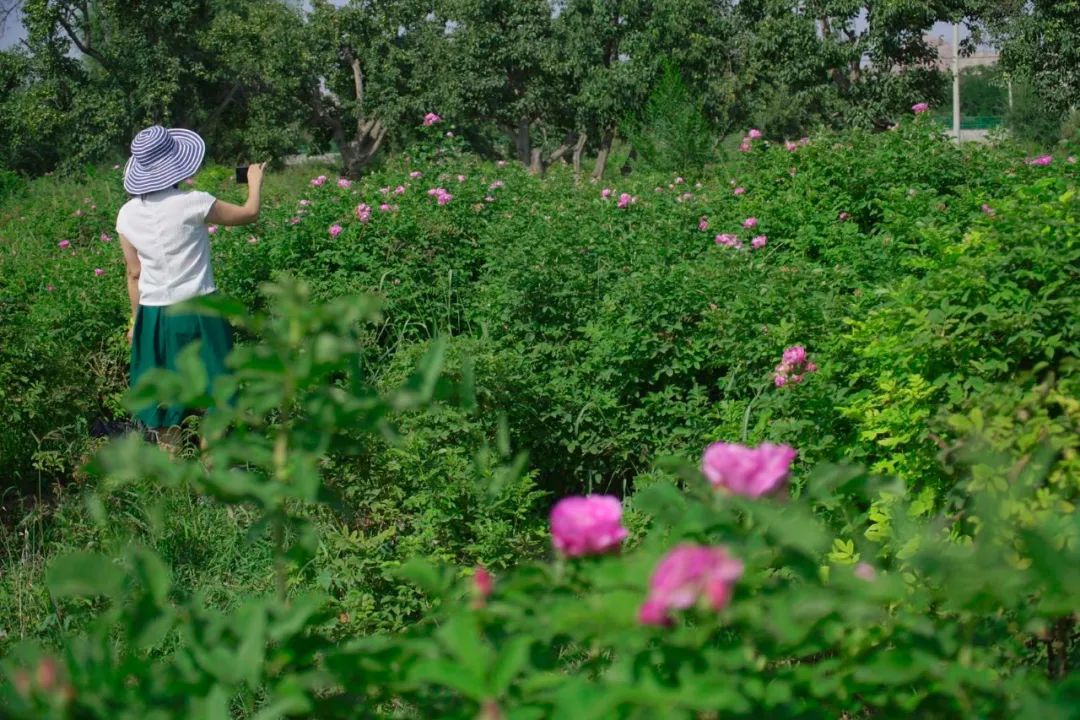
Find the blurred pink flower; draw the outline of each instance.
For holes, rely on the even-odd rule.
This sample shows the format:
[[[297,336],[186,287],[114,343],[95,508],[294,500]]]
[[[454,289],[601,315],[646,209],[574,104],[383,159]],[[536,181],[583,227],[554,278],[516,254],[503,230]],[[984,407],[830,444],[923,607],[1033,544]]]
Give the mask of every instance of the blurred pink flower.
[[[111,241],[111,237],[108,233],[104,232],[102,232],[100,236],[100,241],[103,242],[109,242]]]
[[[497,180],[492,182],[489,186],[489,190],[495,190],[503,188],[505,185],[502,180]]]
[[[343,230],[342,225],[334,224],[329,227],[328,231],[331,237],[335,238],[340,235]]]
[[[59,240],[58,247],[61,249],[67,249],[71,244],[69,240],[65,239],[60,241]]]
[[[758,221],[756,217],[747,217],[742,224],[743,229],[753,229],[758,226]]]
[[[250,235],[247,242],[250,244],[256,244],[260,241],[257,237],[252,235],[251,237]]]
[[[800,146],[796,143],[791,141],[785,141],[785,148],[787,151],[792,153],[797,151]]]
[[[702,216],[699,220],[698,229],[703,232],[708,231],[709,227],[708,217]]]
[[[81,217],[85,214],[84,213],[81,209],[77,209],[73,214],[77,217]]]
[[[437,114],[432,112],[428,112],[424,117],[422,123],[423,126],[430,126],[438,123],[442,121],[442,118]]]
[[[290,225],[296,225],[300,223],[301,222],[301,218],[297,216],[293,216],[289,221]]]
[[[95,268],[94,270],[94,274],[99,277],[104,275],[105,271],[101,268]]]
[[[622,209],[626,209],[632,204],[636,203],[637,198],[633,196],[628,193],[622,193],[619,197],[617,204],[617,208]]]
[[[488,195],[484,197],[484,201],[488,203],[491,203],[495,201],[494,197],[490,195]]]
[[[446,138],[450,138],[451,139],[455,137],[454,133],[451,131],[447,131],[445,135]]]
[[[723,245],[730,247],[737,247],[739,243],[737,236],[729,234],[720,234],[715,237],[716,244]]]
[[[993,208],[987,204],[984,203],[981,208],[982,212],[988,216],[992,217],[996,214]]]
[[[458,174],[456,180],[460,183],[461,183],[465,182],[466,178],[466,176],[462,174]]]
[[[347,189],[351,187],[351,181],[346,178],[339,178],[337,181],[338,188]]]
[[[742,152],[746,153],[751,151],[751,146],[749,142],[744,140],[740,145],[738,149]]]
[[[506,167],[507,163],[505,160],[499,160],[495,162],[497,168],[502,168]]]
[[[45,288],[47,292],[53,292],[57,289],[56,288],[53,284],[47,284]]]
[[[494,585],[494,580],[491,574],[482,566],[477,566],[474,571],[472,578],[472,582],[474,598],[474,606],[481,607],[493,591]]]
[[[605,553],[618,548],[629,532],[621,525],[622,506],[618,497],[603,495],[565,497],[560,500],[551,511],[550,524],[553,545],[558,552],[570,557]]]
[[[1054,159],[1052,155],[1044,155],[1028,160],[1027,164],[1035,166],[1048,166],[1052,164]]]
[[[929,111],[930,107],[928,103],[924,102],[920,102],[912,106],[912,111],[916,114],[921,114]]]
[[[745,188],[740,186],[733,189],[733,195],[738,196],[744,195],[746,193],[746,189]]]
[[[849,220],[851,216],[847,211],[843,211],[839,213],[838,218],[840,222],[845,222]]]
[[[321,175],[309,181],[311,185],[316,187],[321,186],[326,182],[327,178],[325,175]]]
[[[404,186],[400,185],[394,189],[394,194],[399,195],[403,194],[406,192],[406,188]]]
[[[379,205],[379,210],[382,212],[392,212],[394,208],[389,204],[383,203]]]
[[[390,193],[391,189],[388,187],[383,187],[379,189],[380,194],[386,195]]]
[[[1078,159],[1074,156],[1069,156],[1067,159],[1067,163],[1072,164],[1076,164]]]
[[[215,234],[218,230],[218,226],[214,225],[209,225],[207,228],[208,233],[211,234]]]
[[[418,179],[422,177],[423,173],[420,171],[413,171],[409,173],[409,177],[413,179]]]
[[[786,483],[792,462],[796,456],[796,451],[789,446],[764,443],[754,449],[736,444],[717,442],[708,446],[703,453],[701,470],[714,488],[747,497],[758,498],[782,490]]]
[[[640,624],[665,626],[671,622],[670,613],[674,610],[685,610],[702,601],[712,611],[719,611],[726,607],[731,598],[735,582],[741,577],[744,569],[743,563],[729,554],[726,548],[719,546],[710,547],[691,544],[682,544],[669,551],[656,566],[651,577],[648,597],[640,609],[638,617]]]
[[[675,184],[682,184],[685,182],[684,178],[680,176],[681,177],[676,177],[674,181]]]
[[[870,583],[876,579],[876,571],[872,566],[865,562],[859,562],[854,569],[855,576]]]
[[[613,192],[612,189],[608,188],[603,188],[600,194],[602,199],[609,199]]]
[[[760,235],[753,238],[751,242],[752,249],[760,249],[766,246],[767,242],[767,236],[763,235]]]
[[[756,140],[762,138],[762,134],[761,131],[755,128],[753,128],[748,131],[747,137],[752,140]]]
[[[366,203],[360,203],[355,210],[357,217],[361,223],[365,224],[369,222],[372,210]]]
[[[309,206],[311,203],[311,201],[307,199],[302,199],[299,201],[299,205],[303,207]]]
[[[195,184],[193,179],[192,178],[188,178],[184,181],[187,185],[192,186]]]
[[[778,373],[774,377],[774,384],[777,388],[786,386],[787,381],[787,377]]]

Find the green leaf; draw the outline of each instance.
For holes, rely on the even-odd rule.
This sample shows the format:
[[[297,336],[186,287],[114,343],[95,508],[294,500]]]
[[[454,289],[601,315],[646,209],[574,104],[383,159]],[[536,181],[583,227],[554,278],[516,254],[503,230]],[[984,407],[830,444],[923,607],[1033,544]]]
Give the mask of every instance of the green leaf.
[[[57,598],[103,596],[116,597],[123,588],[125,576],[122,569],[103,555],[81,551],[77,551],[54,559],[48,569],[46,576],[46,584],[51,594]]]

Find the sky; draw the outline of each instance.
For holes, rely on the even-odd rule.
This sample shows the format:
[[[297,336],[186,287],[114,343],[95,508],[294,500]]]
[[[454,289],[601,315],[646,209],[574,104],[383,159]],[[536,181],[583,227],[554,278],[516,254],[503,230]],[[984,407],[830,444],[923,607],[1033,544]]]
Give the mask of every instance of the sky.
[[[0,49],[6,49],[18,43],[25,35],[22,25],[16,17],[12,17],[0,31]],[[932,37],[941,36],[951,43],[952,25],[945,23],[937,23],[928,34]],[[345,5],[349,0],[330,0],[337,5]],[[961,37],[967,37],[967,31],[961,27]]]

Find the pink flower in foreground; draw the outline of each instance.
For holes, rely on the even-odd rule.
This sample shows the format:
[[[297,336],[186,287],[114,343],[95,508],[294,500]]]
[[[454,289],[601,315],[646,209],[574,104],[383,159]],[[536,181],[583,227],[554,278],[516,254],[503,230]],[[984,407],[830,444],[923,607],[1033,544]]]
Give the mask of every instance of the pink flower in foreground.
[[[346,178],[340,178],[336,181],[339,188],[346,189],[350,188],[351,184],[350,180]]]
[[[929,111],[930,107],[928,103],[924,102],[920,102],[912,106],[912,111],[916,114],[921,114]]]
[[[69,240],[63,239],[65,240],[61,240],[58,244],[59,249],[65,249],[69,248],[71,244]]]
[[[726,548],[718,546],[710,547],[691,544],[682,544],[668,552],[657,565],[651,577],[648,597],[640,609],[638,617],[640,624],[665,626],[671,622],[670,613],[674,610],[684,610],[702,601],[712,611],[720,611],[729,603],[735,582],[741,577],[744,569],[743,563],[729,554]]]
[[[617,208],[622,209],[626,209],[630,205],[636,203],[637,197],[632,196],[628,193],[622,193],[619,197],[617,204]]]
[[[432,112],[428,112],[424,117],[422,123],[423,126],[430,126],[438,123],[442,121],[442,118],[437,114]]]
[[[746,193],[746,189],[740,186],[733,189],[733,195],[737,196],[741,196]]]
[[[558,552],[570,557],[605,553],[618,548],[629,532],[621,525],[622,507],[618,498],[606,495],[591,495],[586,497],[578,496],[566,497],[559,501],[551,511],[550,524],[553,545]]]
[[[782,362],[791,365],[798,365],[806,362],[807,356],[805,348],[801,344],[787,348],[783,353],[782,358]]]
[[[876,577],[876,571],[872,566],[865,562],[861,562],[856,565],[854,572],[855,576],[867,582],[872,582]]]
[[[371,207],[364,203],[360,203],[355,210],[357,217],[361,223],[365,224],[369,222],[372,213]]]
[[[760,249],[765,247],[768,241],[766,235],[760,235],[753,238],[751,242],[751,247],[754,249]]]
[[[100,234],[100,241],[103,242],[109,242],[111,241],[111,237],[108,233],[104,232]]]
[[[714,488],[747,497],[758,498],[782,490],[785,486],[792,462],[796,456],[796,451],[787,445],[774,445],[766,442],[756,448],[749,448],[741,445],[718,442],[708,446],[703,453],[701,470]]]
[[[755,128],[751,128],[746,136],[752,140],[756,140],[762,138],[762,134],[761,131]]]
[[[739,243],[737,236],[729,234],[720,234],[715,237],[716,244],[732,247],[738,247]]]
[[[95,268],[94,270],[94,274],[99,277],[104,275],[105,271],[101,268]]]
[[[327,178],[325,175],[321,175],[309,181],[311,185],[316,187],[321,186],[326,182]]]
[[[380,212],[391,212],[395,209],[393,206],[387,203],[381,203],[379,207]]]
[[[758,226],[758,221],[756,217],[748,217],[742,224],[743,229],[753,229]]]
[[[436,200],[438,205],[443,206],[449,203],[453,199],[453,195],[448,192],[444,192],[436,196]]]
[[[188,178],[184,181],[187,185],[192,186],[195,184],[193,179],[192,178]]]
[[[1035,166],[1050,166],[1053,162],[1053,156],[1049,155],[1044,155],[1028,160],[1027,164]]]
[[[709,224],[707,216],[702,216],[699,220],[698,229],[703,232],[707,231],[709,228]]]
[[[409,177],[413,179],[418,179],[422,177],[423,173],[420,171],[414,171],[410,172]]]
[[[748,141],[744,140],[740,145],[738,149],[742,152],[746,153],[751,151],[751,146]]]
[[[404,186],[400,185],[394,189],[394,194],[396,195],[400,195],[405,193],[406,192],[406,188]]]
[[[340,235],[343,230],[342,225],[334,224],[329,227],[328,231],[331,237],[335,238]]]
[[[785,386],[787,382],[787,377],[784,375],[776,374],[774,377],[774,385],[779,388]]]
[[[217,233],[218,230],[218,226],[214,225],[208,225],[207,230],[208,234],[213,234]]]
[[[609,199],[613,192],[612,189],[608,188],[603,188],[600,194],[602,199]]]

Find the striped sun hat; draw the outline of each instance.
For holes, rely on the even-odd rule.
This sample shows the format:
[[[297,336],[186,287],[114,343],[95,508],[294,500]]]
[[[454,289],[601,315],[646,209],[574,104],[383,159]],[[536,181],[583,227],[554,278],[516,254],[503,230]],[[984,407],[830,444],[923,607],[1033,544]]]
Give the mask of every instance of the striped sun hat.
[[[155,125],[138,132],[131,144],[131,155],[124,169],[124,188],[130,194],[139,195],[166,189],[194,175],[202,163],[205,152],[205,143],[197,133],[184,129],[167,129],[159,125]]]

